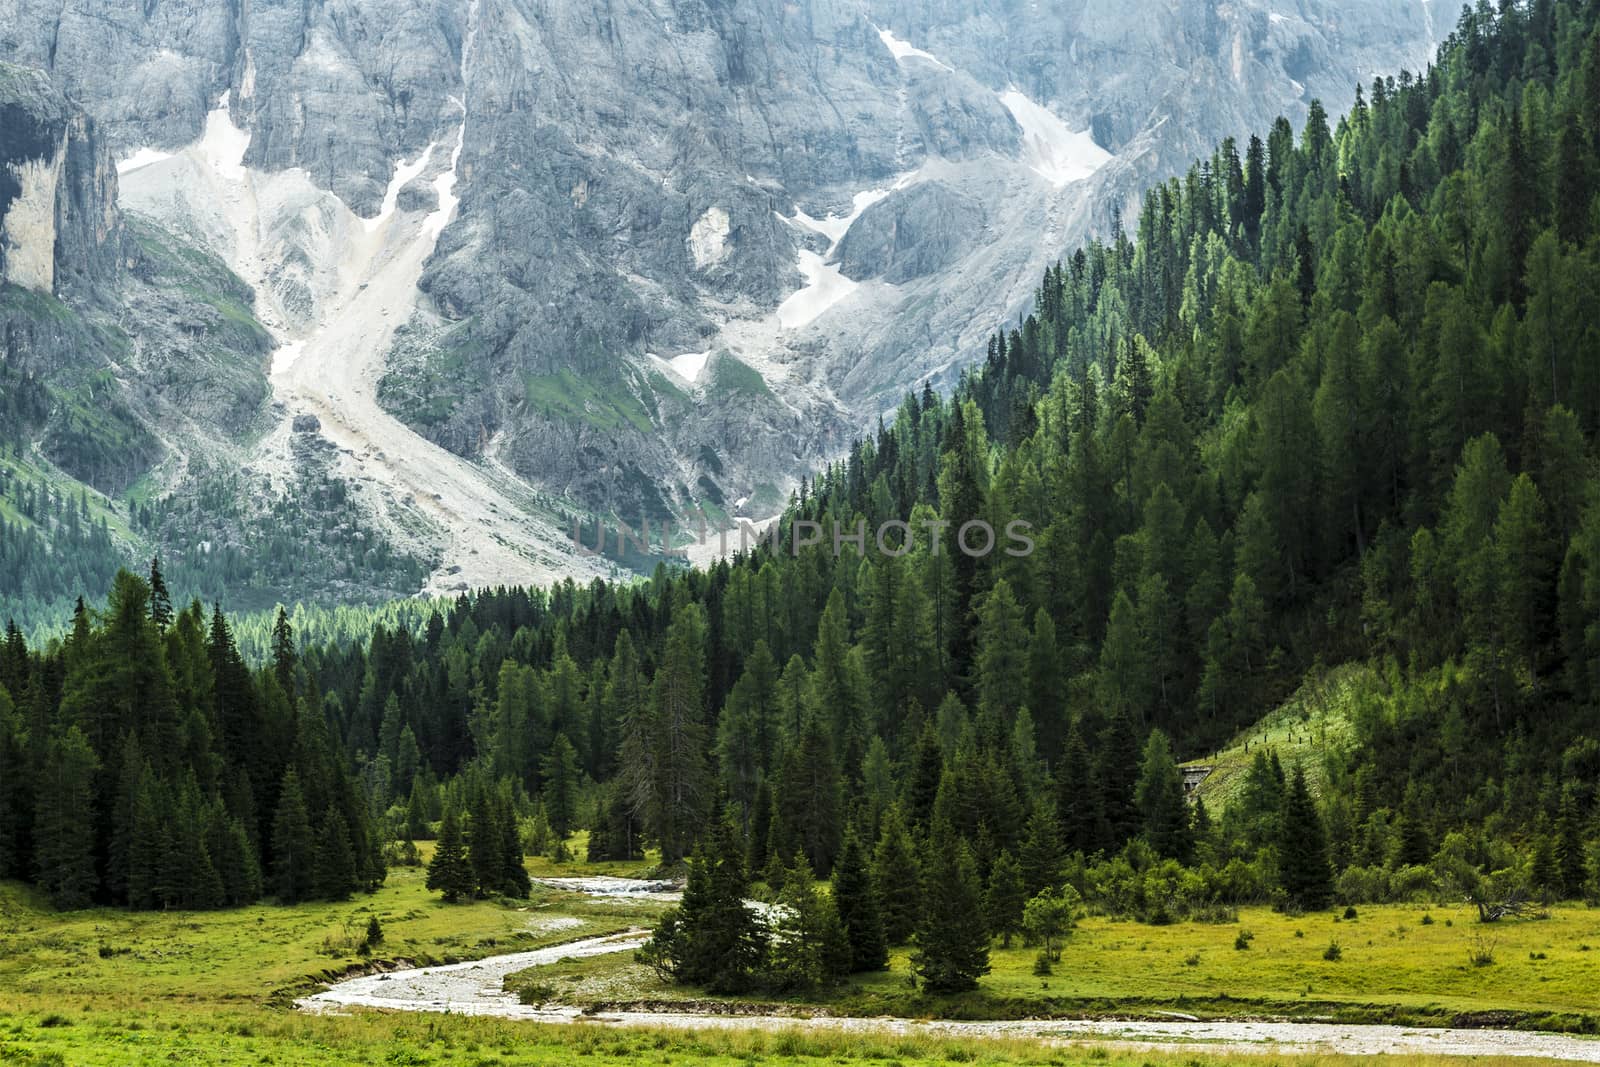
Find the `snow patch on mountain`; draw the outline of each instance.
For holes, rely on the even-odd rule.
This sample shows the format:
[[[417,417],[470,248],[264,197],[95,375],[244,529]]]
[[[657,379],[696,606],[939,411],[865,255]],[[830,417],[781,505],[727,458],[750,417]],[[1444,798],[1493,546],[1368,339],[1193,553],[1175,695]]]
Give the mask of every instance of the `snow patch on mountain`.
[[[947,71],[953,71],[954,69],[926,51],[912,45],[908,42],[899,38],[890,30],[874,26],[880,39],[897,61],[904,62],[908,59],[915,58],[925,60]]]
[[[650,357],[664,367],[669,369],[690,384],[697,382],[711,354],[710,350],[687,353],[668,358],[661,357],[652,353]]]
[[[298,359],[304,347],[304,342],[299,340],[286,340],[281,342],[278,348],[274,350],[271,366],[271,376],[276,377],[287,373]]]
[[[1073,131],[1056,115],[1013,87],[997,95],[1023,131],[1023,158],[1030,168],[1057,187],[1089,177],[1113,158],[1111,154],[1097,144],[1089,132]]]
[[[804,285],[781,303],[776,312],[776,322],[780,330],[794,330],[810,324],[857,288],[857,283],[843,274],[838,264],[832,261],[840,243],[853,225],[868,208],[914,183],[919,175],[914,171],[901,175],[891,186],[861,191],[853,194],[851,210],[843,215],[831,213],[820,220],[797,208],[795,215],[784,220],[828,238],[829,246],[823,254],[803,247],[798,252],[796,265],[804,280]]]
[[[452,218],[460,199],[455,190],[464,141],[466,120],[465,114],[458,129],[450,160],[450,168],[435,178],[434,185],[438,202],[436,210],[428,215],[424,221],[423,231],[432,239],[436,239]]]
[[[171,153],[148,147],[141,147],[129,156],[115,164],[119,176],[127,174],[146,166],[171,158]]]
[[[805,285],[783,301],[777,310],[777,317],[780,327],[787,330],[797,329],[810,323],[847,296],[856,288],[857,283],[842,274],[838,265],[826,263],[820,254],[803,248],[799,253],[799,269],[805,280]]]
[[[431,158],[434,147],[431,143],[417,158],[414,162],[409,164],[402,160],[397,163],[394,174],[387,187],[383,201],[378,214],[371,218],[363,220],[365,230],[370,233],[379,228],[395,212],[400,191],[411,181],[425,170]]]
[[[239,128],[232,121],[230,110],[230,91],[225,91],[212,111],[208,113],[202,138],[196,147],[200,157],[229,182],[244,182],[246,175],[243,161],[251,141],[251,132]]]

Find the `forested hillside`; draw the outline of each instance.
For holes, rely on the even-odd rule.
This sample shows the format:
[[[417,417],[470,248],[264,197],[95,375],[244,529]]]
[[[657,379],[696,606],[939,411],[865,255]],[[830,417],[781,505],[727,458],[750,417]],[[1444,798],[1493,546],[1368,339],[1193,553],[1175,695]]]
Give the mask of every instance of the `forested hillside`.
[[[1333,128],[1319,106],[1298,138],[1287,124],[1217,153],[1145,198],[1135,231],[1074,252],[1042,280],[1035,315],[994,337],[986,363],[947,400],[926,392],[799,494],[772,549],[635,583],[484,592],[434,614],[420,632],[378,626],[366,644],[295,649],[285,626],[271,667],[247,671],[220,614],[167,614],[142,580],[120,577],[102,621],[44,649],[11,635],[0,672],[0,875],[36,878],[66,904],[99,897],[141,906],[175,899],[131,882],[142,811],[180,812],[164,855],[205,856],[222,883],[186,900],[223,904],[265,887],[284,896],[341,892],[381,876],[379,839],[443,833],[471,866],[448,893],[517,891],[511,826],[533,840],[587,826],[591,859],[655,848],[672,865],[716,840],[684,907],[739,895],[749,874],[793,886],[796,868],[889,888],[863,918],[856,891],[835,886],[844,930],[967,948],[918,964],[926,982],[958,989],[980,965],[968,925],[982,902],[989,934],[1020,927],[1024,900],[1067,883],[1091,906],[1159,921],[1269,899],[1290,907],[1431,895],[1503,900],[1600,894],[1596,857],[1600,684],[1600,328],[1591,310],[1600,291],[1600,3],[1542,1],[1467,11],[1431,70],[1373,82]],[[1186,805],[1176,759],[1205,756],[1331,666],[1369,663],[1349,706],[1354,740],[1298,767],[1261,749],[1239,801],[1221,812]],[[669,935],[656,946],[665,968],[734,987],[753,963],[741,934],[720,954]],[[1031,523],[1034,552],[974,557],[955,548],[956,531],[973,520]],[[878,551],[872,533],[892,519],[910,523],[909,552]],[[798,522],[820,523],[822,545],[785,552]],[[293,881],[304,848],[313,848],[325,885]],[[867,553],[828,543],[865,521]],[[918,867],[939,891],[918,900]]]

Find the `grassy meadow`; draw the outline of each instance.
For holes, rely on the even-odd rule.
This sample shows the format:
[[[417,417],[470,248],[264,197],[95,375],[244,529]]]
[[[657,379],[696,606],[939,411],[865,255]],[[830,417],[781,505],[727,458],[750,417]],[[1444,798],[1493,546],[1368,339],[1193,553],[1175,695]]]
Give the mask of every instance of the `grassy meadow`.
[[[1232,1063],[1242,1057],[1128,1054],[1113,1047],[1054,1047],[1019,1041],[788,1032],[759,1033],[683,1032],[533,1024],[481,1018],[355,1012],[347,1016],[306,1016],[292,1009],[292,998],[375,963],[438,963],[540,947],[650,924],[660,904],[593,899],[536,886],[532,900],[445,905],[424,888],[421,868],[399,868],[377,893],[343,902],[198,913],[95,909],[60,914],[16,884],[0,884],[0,1063],[7,1064],[486,1064],[1017,1063]],[[1034,975],[1034,949],[997,947],[979,995],[940,1002],[923,998],[908,986],[906,952],[896,952],[891,969],[819,997],[821,1010],[837,1013],[1014,1017],[1045,1014],[1186,1012],[1201,1015],[1296,1014],[1443,1023],[1457,1016],[1574,1029],[1593,1024],[1595,976],[1600,973],[1600,911],[1556,907],[1547,919],[1481,926],[1461,909],[1363,908],[1356,919],[1335,921],[1332,913],[1292,917],[1252,908],[1236,924],[1149,926],[1089,917],[1072,936],[1051,976]],[[698,991],[667,986],[625,953],[562,963],[525,976],[566,1004],[704,1000]],[[533,876],[642,873],[649,864],[561,864],[529,857]],[[383,941],[369,951],[361,947],[372,916],[382,924]],[[1468,954],[1488,950],[1494,962],[1475,966]],[[1279,1057],[1274,1062],[1313,1064],[1331,1059]],[[1233,947],[1242,930],[1252,933],[1247,950]],[[1338,961],[1322,958],[1334,940],[1341,946]]]
[[[991,950],[991,971],[976,994],[944,999],[923,996],[908,982],[908,949],[895,950],[887,972],[861,976],[818,999],[834,1014],[998,1018],[1175,1012],[1210,1017],[1269,1015],[1415,1024],[1494,1024],[1582,1032],[1600,1032],[1600,911],[1573,905],[1552,907],[1547,918],[1479,924],[1474,909],[1384,905],[1363,908],[1350,920],[1339,911],[1290,916],[1263,907],[1242,909],[1237,923],[1183,923],[1160,927],[1093,916],[1080,921],[1048,976],[1034,973],[1038,951],[1018,942]],[[648,967],[613,956],[563,962],[523,974],[561,1003],[606,1005],[708,998],[661,981]]]
[[[0,1004],[36,998],[53,1004],[63,997],[84,998],[87,1003],[142,1003],[154,998],[223,1004],[285,1003],[335,976],[365,968],[376,960],[432,964],[525,950],[650,924],[660,905],[596,899],[536,886],[530,901],[484,901],[447,905],[424,887],[424,869],[398,867],[377,892],[338,903],[311,902],[285,908],[269,904],[210,912],[170,912],[99,909],[57,913],[40,897],[15,883],[0,883]],[[525,863],[534,878],[582,874],[638,875],[648,864],[554,864],[542,857],[528,857]],[[384,941],[371,951],[361,951],[367,926],[372,917],[379,919]],[[425,862],[433,844],[419,843]],[[571,844],[581,848],[585,842],[578,834]]]

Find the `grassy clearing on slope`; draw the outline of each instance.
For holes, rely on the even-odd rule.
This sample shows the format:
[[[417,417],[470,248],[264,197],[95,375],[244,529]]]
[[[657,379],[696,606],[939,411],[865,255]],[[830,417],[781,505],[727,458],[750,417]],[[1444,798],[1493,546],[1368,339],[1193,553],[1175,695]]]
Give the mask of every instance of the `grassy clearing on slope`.
[[[1380,683],[1376,670],[1367,664],[1348,664],[1324,673],[1310,673],[1300,688],[1283,704],[1243,732],[1224,750],[1188,761],[1185,766],[1211,765],[1214,769],[1198,788],[1198,794],[1213,813],[1219,813],[1242,792],[1248,769],[1258,752],[1276,753],[1286,770],[1303,766],[1313,792],[1320,791],[1327,751],[1349,745],[1354,739],[1352,708],[1359,695],[1373,691]]]
[[[107,496],[62,472],[45,458],[35,453],[21,455],[0,455],[0,468],[14,478],[38,486],[48,486],[59,496],[67,496],[75,501],[81,498],[86,500],[91,521],[104,520],[113,536],[123,541],[142,547],[145,539],[133,530],[124,511]],[[33,522],[14,509],[13,503],[0,496],[0,514],[4,514],[11,521],[34,526]]]
[[[1243,909],[1238,923],[1152,926],[1100,917],[1086,918],[1072,936],[1049,977],[1034,974],[1035,948],[992,949],[992,970],[973,995],[930,999],[910,986],[907,949],[896,950],[889,971],[863,976],[816,998],[778,998],[777,1005],[813,1000],[836,1014],[1002,1018],[1184,1012],[1207,1017],[1248,1016],[1320,1017],[1433,1025],[1484,1021],[1581,1032],[1600,1031],[1594,991],[1600,975],[1600,911],[1574,905],[1555,908],[1547,919],[1478,924],[1471,908],[1365,907],[1350,921],[1330,912],[1291,916],[1260,908]],[[700,991],[665,983],[647,967],[620,956],[565,961],[508,979],[508,987],[538,981],[557,1002],[586,1005],[716,1000]],[[1474,966],[1470,953],[1492,950],[1493,964]],[[1340,946],[1339,960],[1324,958],[1333,942]],[[1252,935],[1245,950],[1235,947],[1242,931]]]
[[[530,405],[545,415],[560,419],[587,423],[601,430],[616,431],[628,424],[643,434],[653,430],[648,411],[620,378],[593,380],[580,377],[568,368],[551,375],[526,376],[524,380],[525,398]]]
[[[773,398],[773,393],[759,372],[725,352],[720,352],[713,358],[711,382],[711,390],[717,394],[755,398]]]

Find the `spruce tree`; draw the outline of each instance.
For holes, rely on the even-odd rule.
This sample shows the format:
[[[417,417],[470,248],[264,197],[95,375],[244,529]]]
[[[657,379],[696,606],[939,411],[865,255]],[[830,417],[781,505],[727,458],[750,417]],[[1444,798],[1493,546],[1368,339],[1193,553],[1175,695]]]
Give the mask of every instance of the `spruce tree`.
[[[521,837],[518,827],[515,809],[509,790],[504,790],[498,800],[497,822],[500,830],[501,870],[501,893],[524,900],[530,895],[532,882],[525,866]]]
[[[259,861],[244,826],[238,819],[229,818],[224,829],[223,848],[217,863],[227,904],[238,906],[255,902],[262,894],[262,877]]]
[[[127,901],[128,891],[129,850],[133,835],[135,809],[141,784],[148,767],[135,733],[124,736],[121,748],[120,772],[113,803],[111,837],[108,843],[106,874],[107,889],[114,899]]]
[[[1332,893],[1332,874],[1327,855],[1326,837],[1323,822],[1308,788],[1303,769],[1296,767],[1284,804],[1281,836],[1279,842],[1281,883],[1288,899],[1301,908],[1314,911],[1326,907]]]
[[[434,855],[428,866],[425,885],[427,889],[441,891],[445,903],[453,903],[472,896],[476,882],[472,866],[468,858],[459,818],[453,806],[446,807]]]
[[[171,599],[161,571],[159,555],[151,560],[149,579],[150,594],[149,613],[151,620],[162,633],[173,623],[174,615]]]
[[[572,832],[577,812],[577,798],[580,770],[576,751],[564,733],[556,735],[542,763],[543,797],[547,818],[555,835],[563,841]]]
[[[271,643],[274,674],[280,686],[286,694],[292,694],[294,690],[294,679],[293,674],[297,659],[293,631],[283,606],[279,604],[272,629]]]
[[[45,761],[38,780],[34,835],[38,882],[59,909],[68,910],[89,906],[98,887],[94,850],[94,776],[100,764],[85,735],[74,725],[53,734],[46,745]]]
[[[504,863],[505,855],[501,831],[492,800],[485,788],[478,786],[470,803],[466,834],[467,849],[478,893],[484,895],[501,892],[505,877]]]
[[[310,898],[315,888],[317,848],[298,773],[291,767],[284,776],[273,822],[272,847],[272,888],[280,903],[293,904]]]
[[[962,992],[975,988],[980,977],[989,972],[989,935],[984,918],[982,889],[972,852],[948,825],[936,819],[923,863],[922,906],[915,937],[912,969],[926,992],[937,995]]]
[[[336,807],[330,807],[324,816],[318,836],[314,885],[316,896],[321,899],[336,901],[347,899],[357,886],[356,866],[347,823],[342,813]]]
[[[764,777],[757,786],[751,810],[749,836],[747,851],[747,871],[759,872],[765,869],[769,859],[772,820],[773,796],[768,780]]]
[[[944,756],[939,736],[931,719],[925,725],[915,748],[909,799],[909,820],[920,832],[925,832],[929,825],[943,772]]]
[[[735,993],[746,991],[752,985],[766,955],[767,937],[761,920],[745,904],[748,888],[741,848],[731,823],[719,819],[709,841],[704,841],[690,861],[689,875],[680,906],[670,911],[640,955],[684,982],[703,985],[714,992]]]
[[[1019,866],[1027,896],[1031,897],[1047,888],[1057,886],[1061,879],[1064,860],[1058,829],[1058,822],[1053,807],[1042,801],[1036,804],[1030,817],[1020,851]]]
[[[787,745],[775,787],[775,828],[783,840],[799,847],[814,871],[824,877],[830,875],[839,846],[842,800],[840,771],[821,716],[813,714],[808,717],[800,737]]]
[[[1570,786],[1564,790],[1556,827],[1555,848],[1561,893],[1565,899],[1579,899],[1583,894],[1586,877],[1587,858],[1582,829],[1582,818],[1574,790]]]
[[[852,948],[833,899],[819,891],[814,877],[804,859],[800,857],[785,877],[770,941],[766,974],[784,991],[807,991],[850,972],[853,964]]]
[[[921,909],[921,875],[914,844],[897,805],[890,808],[885,816],[873,857],[872,874],[873,887],[877,895],[885,938],[891,946],[905,944],[913,936]]]
[[[4,685],[0,683],[0,879],[22,878],[28,873],[25,854],[28,799],[25,793],[27,758],[21,732],[21,720]],[[9,650],[0,646],[0,664],[8,667]],[[14,625],[7,628],[16,631]]]
[[[426,806],[422,796],[420,780],[413,783],[408,797],[405,814],[405,836],[410,839],[427,839],[431,832],[426,813]]]
[[[878,903],[878,895],[868,868],[865,852],[858,834],[853,828],[846,836],[834,873],[832,898],[843,926],[849,947],[851,973],[881,970],[888,966],[888,949]]]
[[[1192,856],[1193,844],[1181,773],[1173,757],[1167,736],[1161,730],[1153,730],[1147,740],[1136,789],[1136,800],[1143,817],[1145,837],[1159,856],[1187,863]]]
[[[1538,831],[1535,836],[1530,875],[1534,886],[1547,901],[1561,894],[1563,875],[1558,858],[1556,838],[1550,831],[1547,819],[1541,814],[1538,824]]]
[[[1090,755],[1078,721],[1075,717],[1068,731],[1061,759],[1055,770],[1057,793],[1056,811],[1061,841],[1067,852],[1090,852],[1095,847],[1097,819],[1097,789],[1093,774]]]
[[[1400,846],[1395,859],[1400,866],[1426,866],[1433,856],[1433,846],[1419,804],[1413,801],[1406,804],[1400,820]]]
[[[1023,870],[1009,852],[1001,852],[993,865],[984,899],[984,912],[990,935],[1002,938],[1003,947],[1009,948],[1012,936],[1021,929],[1024,905],[1029,897],[1025,890]]]
[[[158,890],[163,821],[157,794],[158,787],[153,774],[148,772],[142,775],[133,806],[128,854],[126,900],[129,907],[135,909],[150,909],[159,906]]]
[[[1139,745],[1128,716],[1119,710],[1113,716],[1102,737],[1094,768],[1093,778],[1099,795],[1100,833],[1099,844],[1108,850],[1118,849],[1139,830],[1140,814],[1136,803],[1135,789],[1140,761]]]

